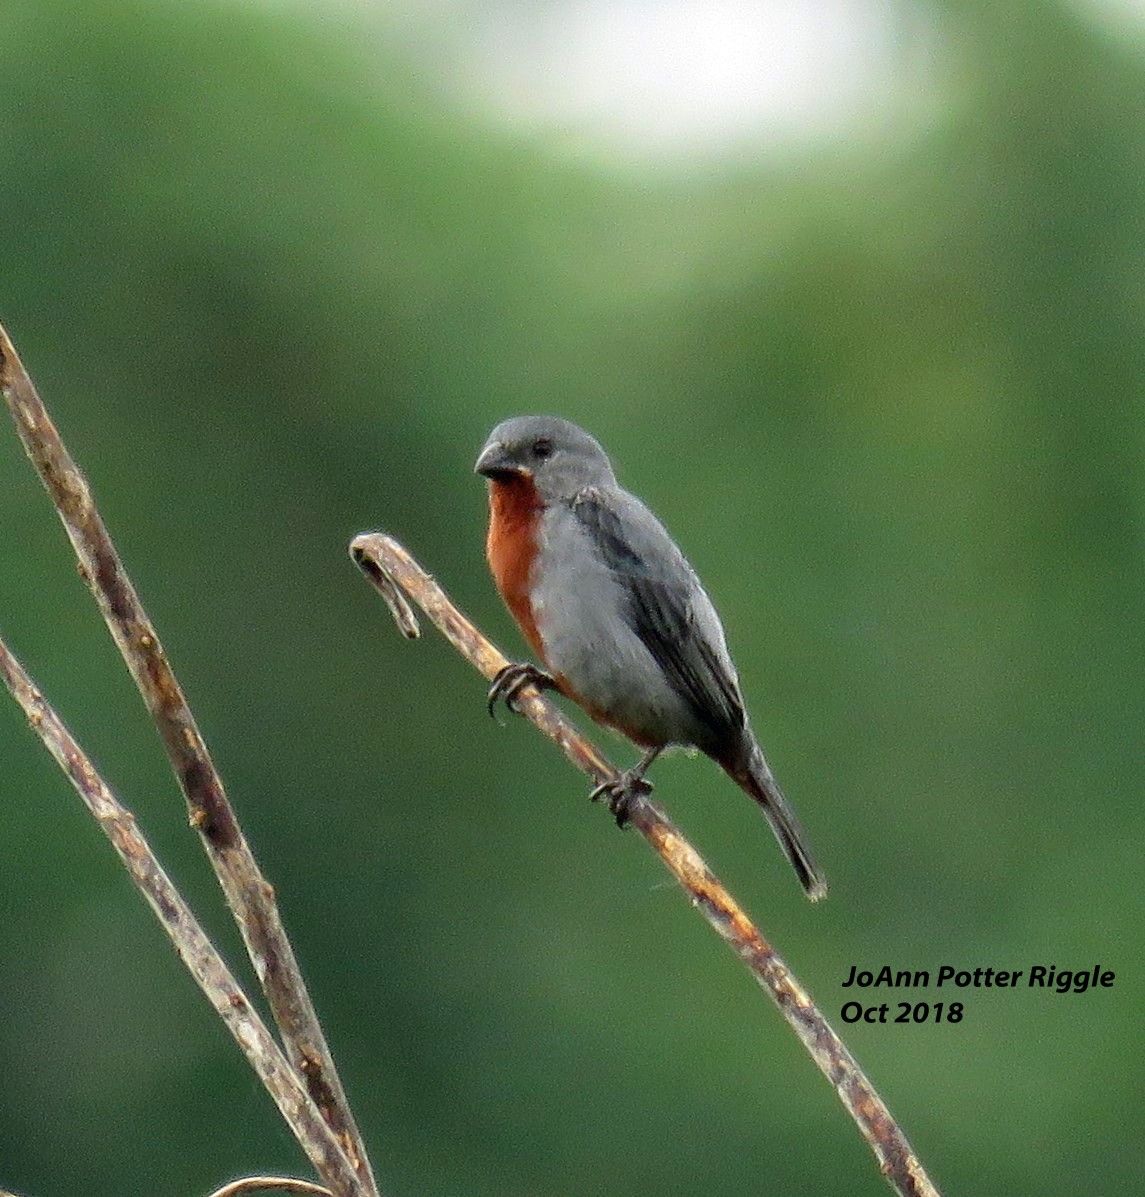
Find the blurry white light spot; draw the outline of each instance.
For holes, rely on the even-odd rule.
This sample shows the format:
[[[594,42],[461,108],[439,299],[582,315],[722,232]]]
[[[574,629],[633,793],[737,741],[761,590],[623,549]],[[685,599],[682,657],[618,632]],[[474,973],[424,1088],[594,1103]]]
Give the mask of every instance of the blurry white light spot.
[[[1074,7],[1086,18],[1115,36],[1139,39],[1145,32],[1145,0],[1074,0]]]
[[[927,38],[922,13],[889,0],[570,0],[564,4],[492,4],[472,13],[458,84],[514,122],[539,129],[585,134],[639,155],[720,153],[744,141],[785,142],[825,135],[885,106]]]

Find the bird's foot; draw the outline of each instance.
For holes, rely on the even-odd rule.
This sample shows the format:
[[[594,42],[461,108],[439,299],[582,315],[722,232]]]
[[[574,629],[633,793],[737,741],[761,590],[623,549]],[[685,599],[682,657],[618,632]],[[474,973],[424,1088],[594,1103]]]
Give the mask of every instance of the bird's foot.
[[[632,804],[638,799],[652,792],[653,784],[643,778],[643,770],[638,766],[620,773],[617,777],[594,788],[590,794],[590,801],[606,800],[619,828],[625,827],[630,818]]]
[[[495,708],[498,701],[504,701],[508,709],[516,712],[515,701],[520,690],[529,683],[539,689],[554,689],[556,684],[552,676],[528,662],[519,662],[506,665],[495,676],[487,694],[487,707],[491,717],[495,717]]]

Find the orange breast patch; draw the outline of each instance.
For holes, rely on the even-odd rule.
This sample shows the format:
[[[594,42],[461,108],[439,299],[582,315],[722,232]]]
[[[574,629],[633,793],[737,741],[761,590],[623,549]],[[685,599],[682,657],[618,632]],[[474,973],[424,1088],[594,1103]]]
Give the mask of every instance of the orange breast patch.
[[[535,622],[530,595],[530,574],[537,552],[537,529],[543,505],[529,477],[514,474],[510,478],[492,480],[489,487],[490,517],[486,548],[488,562],[498,590],[524,635],[542,662],[544,658],[543,645]]]

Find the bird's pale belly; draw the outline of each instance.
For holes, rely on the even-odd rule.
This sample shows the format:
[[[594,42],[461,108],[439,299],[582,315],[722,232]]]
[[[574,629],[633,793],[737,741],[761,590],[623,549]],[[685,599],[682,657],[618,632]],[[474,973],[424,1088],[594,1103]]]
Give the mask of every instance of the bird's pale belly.
[[[637,743],[648,748],[669,744],[694,744],[703,748],[708,731],[700,725],[687,702],[675,691],[635,631],[615,618],[616,596],[592,598],[592,588],[546,596],[542,590],[534,590],[533,612],[543,646],[546,667],[557,679],[563,692],[586,710],[596,721],[621,731]]]

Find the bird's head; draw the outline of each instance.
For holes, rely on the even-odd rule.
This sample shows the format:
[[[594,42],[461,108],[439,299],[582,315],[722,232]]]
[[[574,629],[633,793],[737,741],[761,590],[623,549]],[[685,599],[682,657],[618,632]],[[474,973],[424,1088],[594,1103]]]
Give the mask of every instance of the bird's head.
[[[544,503],[571,499],[587,486],[615,485],[615,477],[608,459],[598,442],[579,427],[563,419],[546,416],[522,416],[506,420],[493,429],[475,464],[475,471],[496,483],[511,483],[516,480],[529,481]]]

